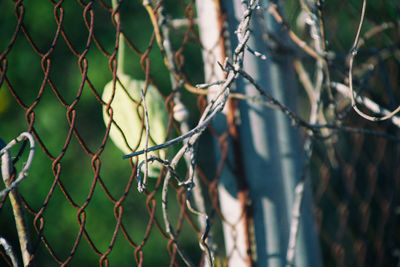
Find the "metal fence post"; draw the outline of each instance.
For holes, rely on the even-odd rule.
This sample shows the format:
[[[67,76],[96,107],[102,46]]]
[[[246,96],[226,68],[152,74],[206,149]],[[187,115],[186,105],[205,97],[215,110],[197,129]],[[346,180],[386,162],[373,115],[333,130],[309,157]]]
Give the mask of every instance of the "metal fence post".
[[[238,106],[240,116],[238,121],[239,139],[244,175],[248,185],[253,214],[256,245],[256,250],[252,256],[256,266],[284,266],[288,244],[290,227],[291,212],[295,194],[294,189],[302,174],[303,166],[303,155],[299,134],[285,115],[260,104],[241,101]],[[296,101],[296,88],[294,72],[291,66],[291,59],[289,54],[272,51],[273,43],[269,40],[262,39],[266,30],[269,35],[282,35],[279,25],[275,23],[267,11],[269,1],[263,1],[262,5],[265,11],[252,18],[251,28],[252,34],[248,43],[249,47],[266,55],[268,60],[263,61],[248,52],[245,56],[243,70],[251,75],[264,90],[294,110]],[[318,239],[311,207],[310,187],[307,183],[302,206],[300,224],[295,257],[295,266],[322,266]],[[236,198],[237,185],[228,168],[224,168],[219,188],[221,210],[231,218],[237,217],[241,212],[231,212],[237,210],[240,204]],[[243,15],[242,0],[224,0],[222,2],[226,12],[230,39],[233,48],[237,44],[235,33],[237,25]],[[236,245],[237,254],[233,253],[229,262],[229,266],[242,266],[245,261],[246,246],[240,243],[246,239],[242,220],[237,225],[238,237],[235,241],[225,236],[226,248],[228,253]],[[218,49],[216,42],[218,36],[203,32],[208,29],[202,24],[201,15],[205,13],[199,12],[199,26],[203,44],[209,42],[208,50],[214,45],[214,49]],[[255,88],[243,79],[239,79],[236,85],[238,92],[249,96],[258,94]],[[212,82],[212,67],[207,70],[206,65],[206,82]],[[214,15],[208,11],[206,17],[209,25]],[[225,235],[231,230],[229,224],[224,224],[224,231]],[[207,52],[203,52],[203,59],[207,58]],[[216,126],[222,121],[215,122]]]

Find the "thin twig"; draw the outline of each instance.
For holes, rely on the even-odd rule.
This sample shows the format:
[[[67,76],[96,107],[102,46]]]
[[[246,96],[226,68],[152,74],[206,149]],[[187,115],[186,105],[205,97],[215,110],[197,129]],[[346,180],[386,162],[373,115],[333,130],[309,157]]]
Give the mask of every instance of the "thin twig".
[[[328,121],[323,110],[323,105],[321,96],[322,94],[323,85],[325,85],[329,98],[328,109],[327,113],[334,113],[333,96],[330,84],[330,73],[327,61],[324,57],[324,60],[316,60],[315,65],[316,67],[314,72],[315,77],[314,82],[311,88],[304,84],[304,80],[301,79],[305,89],[310,91],[311,107],[309,121],[310,125],[317,122],[321,124],[326,124]],[[310,36],[314,41],[313,45],[316,52],[322,55],[327,55],[325,33],[325,29],[322,12],[323,8],[323,1],[317,0],[313,3],[309,3],[310,5],[314,4],[312,10],[302,1],[301,5],[304,11],[308,15],[307,23],[310,27]],[[337,166],[337,162],[335,158],[334,145],[335,138],[326,138],[325,143],[329,160],[332,166]],[[297,73],[302,72],[307,80],[310,77],[303,67],[299,60],[295,66]],[[322,136],[328,137],[333,135],[332,131],[326,128],[321,130]]]
[[[380,115],[388,116],[392,113],[390,111],[380,106],[376,103],[367,97],[359,95],[355,97],[355,101],[360,104],[364,106],[373,112]],[[333,82],[331,82],[331,86],[335,89],[341,94],[349,98],[351,98],[351,89],[347,86],[341,83]],[[400,128],[400,118],[394,115],[389,118],[392,122],[395,125]]]
[[[150,155],[147,160],[148,163],[152,163],[152,162],[156,161],[160,163],[166,167],[177,180],[178,184],[179,185],[184,184],[184,180],[181,178],[179,176],[175,171],[176,170],[172,167],[170,162],[166,160],[164,160],[154,155]],[[143,160],[139,163],[138,168],[137,176],[139,181],[141,181],[141,177],[140,173],[142,168],[145,163],[145,160]]]
[[[206,95],[208,93],[207,90],[200,89],[193,86],[186,81],[182,80],[182,79],[181,75],[177,72],[173,65],[171,65],[166,52],[164,48],[163,41],[164,40],[162,31],[160,28],[155,11],[152,6],[151,1],[142,1],[142,4],[145,8],[149,16],[151,22],[154,29],[154,34],[156,38],[156,40],[163,58],[165,66],[166,66],[170,74],[174,76],[176,80],[183,84],[184,88],[193,93]]]
[[[386,120],[391,118],[400,111],[400,105],[393,111],[386,115],[379,117],[369,115],[363,112],[358,108],[356,98],[356,94],[353,88],[353,66],[354,60],[358,52],[360,41],[360,36],[363,23],[365,17],[365,13],[367,1],[363,0],[363,4],[362,7],[360,20],[355,38],[349,57],[349,72],[348,76],[349,80],[349,86],[351,94],[351,104],[354,110],[362,117],[368,120],[373,121],[381,121]]]
[[[385,22],[379,25],[374,26],[374,27],[369,30],[361,37],[359,41],[358,46],[359,47],[365,44],[365,42],[377,34],[378,34],[388,29],[391,29],[396,27],[400,22],[400,20],[397,20],[396,23],[392,22]]]
[[[35,149],[35,142],[33,137],[30,133],[26,132],[25,132],[23,133],[22,133],[16,138],[9,143],[3,148],[0,151],[0,156],[3,160],[3,157],[11,147],[25,139],[28,139],[30,144],[30,151],[28,157],[28,159],[23,168],[19,173],[17,179],[11,183],[7,185],[7,188],[3,189],[0,193],[0,198],[4,197],[6,195],[11,191],[17,188],[18,184],[24,180],[27,175],[33,160],[34,153]],[[3,180],[5,180],[4,176],[3,175]]]
[[[305,160],[301,176],[295,188],[295,196],[291,214],[290,230],[287,253],[286,256],[286,267],[290,267],[294,266],[295,254],[301,214],[301,207],[303,202],[305,182],[308,176],[308,169],[312,153],[313,140],[311,135],[308,135],[304,145]],[[315,124],[318,120],[318,114],[320,113],[321,97],[321,90],[323,79],[323,67],[321,61],[317,61],[317,76],[314,86],[312,84],[307,73],[301,63],[298,61],[294,64],[310,100],[311,108],[309,118],[309,125]],[[317,32],[314,32],[315,36],[315,41],[316,51],[322,51],[321,38]],[[316,31],[315,26],[313,31]],[[329,142],[327,146],[331,145]]]
[[[192,148],[189,152],[184,154],[184,158],[189,170],[189,179],[190,186],[186,188],[188,198],[186,203],[190,212],[194,210],[190,204],[190,198],[192,191],[198,212],[194,214],[196,215],[200,224],[203,235],[206,234],[204,238],[200,241],[200,247],[207,253],[209,266],[213,266],[213,253],[205,241],[207,237],[209,241],[212,240],[211,236],[207,230],[208,221],[208,217],[206,214],[206,209],[203,194],[201,189],[200,180],[195,170],[194,153]],[[174,100],[174,118],[180,125],[180,129],[182,133],[186,133],[190,130],[189,121],[189,112],[185,106],[181,99],[181,92],[180,94],[181,83],[175,76],[170,73],[171,84],[175,91]],[[168,19],[164,14],[164,8],[162,4],[159,8],[159,21],[161,32],[164,38],[163,43],[167,59],[172,69],[177,70],[177,67],[174,60],[174,56],[172,45],[170,39],[170,31],[167,25],[169,26]]]
[[[177,251],[180,256],[187,266],[194,267],[194,265],[191,260],[186,254],[177,241],[177,239],[169,218],[168,214],[168,194],[169,184],[172,172],[168,169],[167,175],[164,180],[162,191],[162,203],[163,217],[166,228],[166,231],[174,244]],[[187,146],[185,146],[180,149],[171,162],[170,166],[173,170],[186,151]]]
[[[148,173],[148,157],[147,153],[149,138],[150,128],[148,114],[145,96],[143,90],[141,90],[142,103],[144,111],[145,121],[145,135],[144,154],[144,158],[145,168],[143,182],[142,184],[138,179],[138,191],[142,193],[145,189],[147,185]]]
[[[287,32],[292,41],[301,49],[307,54],[314,58],[318,60],[325,61],[324,57],[321,55],[310,46],[293,32],[288,26],[285,22],[282,17],[279,13],[277,9],[277,5],[275,4],[270,4],[268,10],[271,15],[275,18],[276,22],[277,22],[282,25],[282,26]]]
[[[32,246],[30,241],[28,228],[26,223],[23,205],[17,190],[17,185],[27,177],[28,171],[32,163],[35,149],[35,142],[33,137],[29,132],[24,132],[17,137],[0,150],[1,164],[1,169],[2,175],[6,188],[0,192],[0,198],[8,194],[9,194],[10,200],[12,206],[20,245],[24,266],[33,266],[32,259],[33,259]],[[30,144],[30,149],[27,162],[20,173],[19,171],[18,177],[15,181],[11,182],[11,179],[13,170],[13,166],[11,158],[10,148],[25,139],[28,139]]]
[[[295,188],[295,192],[294,202],[292,208],[290,224],[290,231],[286,256],[286,267],[290,267],[294,266],[296,246],[301,215],[301,207],[303,202],[305,182],[308,176],[308,169],[312,153],[312,148],[314,140],[311,135],[308,135],[304,145],[305,160],[301,176]],[[311,106],[308,124],[312,125],[318,122],[318,120],[323,120],[325,123],[325,118],[320,110],[321,108],[321,92],[324,75],[324,67],[326,62],[321,60],[317,60],[316,65],[317,68],[316,73],[316,79],[314,85],[312,83],[308,75],[300,61],[296,61],[294,64],[301,81],[307,93]],[[322,17],[319,21],[320,23],[318,28],[318,22],[312,19],[311,31],[311,35],[314,40],[315,50],[319,53],[324,53],[325,49],[323,33]],[[332,145],[329,140],[327,144],[331,151]],[[325,130],[324,135],[329,135],[325,128],[321,130]],[[325,72],[329,77],[329,73],[326,67]],[[310,13],[310,17],[316,17],[316,16]]]
[[[190,152],[184,154],[184,159],[189,170],[189,179],[192,186],[186,187],[188,199],[187,204],[190,211],[193,210],[188,206],[190,205],[189,196],[191,196],[193,190],[194,200],[199,211],[196,215],[197,217],[203,233],[207,233],[208,240],[211,240],[211,236],[208,236],[209,231],[206,231],[206,227],[208,218],[206,211],[204,199],[198,175],[195,171],[194,161],[191,159],[195,156],[191,149]],[[182,83],[170,72],[170,80],[175,93],[173,99],[174,103],[173,114],[174,119],[180,124],[181,133],[187,133],[190,129],[188,120],[189,118],[189,112],[181,99],[181,93],[180,91]],[[169,25],[167,16],[164,15],[164,6],[161,4],[158,9],[160,30],[162,34],[163,40],[162,44],[163,44],[167,59],[170,65],[174,71],[177,71],[177,67],[174,60],[174,54],[170,38],[170,30],[167,25]],[[200,242],[200,247],[207,253],[209,266],[213,266],[213,255],[206,242]]]
[[[267,58],[265,54],[259,52],[254,50],[248,46],[246,46],[247,50],[252,54],[257,57],[263,60],[266,60]]]
[[[290,223],[290,232],[286,257],[286,267],[290,267],[294,266],[295,252],[296,245],[299,226],[301,214],[301,207],[304,191],[304,181],[302,178],[296,186],[295,191],[295,198],[292,210],[292,217]]]
[[[224,80],[218,80],[220,81],[216,81],[211,83],[202,84],[198,84],[197,83],[196,88],[202,89],[206,89],[213,86],[218,85],[220,85],[224,83],[226,81]],[[207,91],[208,94],[211,91]]]
[[[17,257],[14,252],[11,245],[9,244],[5,238],[1,237],[0,238],[0,244],[4,249],[4,250],[9,258],[11,259],[11,262],[14,267],[18,267],[19,266],[18,262]]]

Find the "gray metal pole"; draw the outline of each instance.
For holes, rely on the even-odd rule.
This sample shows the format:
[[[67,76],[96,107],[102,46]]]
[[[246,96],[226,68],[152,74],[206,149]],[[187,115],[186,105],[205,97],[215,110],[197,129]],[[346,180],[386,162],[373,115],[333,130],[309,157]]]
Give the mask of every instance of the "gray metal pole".
[[[256,266],[284,266],[288,244],[291,214],[295,194],[294,189],[301,176],[304,162],[302,148],[298,131],[291,124],[290,120],[283,114],[259,104],[242,101],[239,104],[240,120],[239,131],[245,177],[250,190],[250,197],[253,206],[254,222],[257,251]],[[284,33],[265,10],[264,17],[265,26],[257,17],[253,17],[251,25],[252,34],[248,44],[253,49],[267,55],[267,60],[263,61],[248,52],[245,56],[243,69],[252,76],[263,89],[280,101],[294,110],[296,99],[295,75],[292,69],[290,55],[271,51],[267,49],[269,40],[264,40],[263,36],[266,28],[270,35],[280,36]],[[306,183],[305,194],[302,205],[299,233],[296,250],[295,266],[322,266],[318,239],[311,209],[310,186]],[[227,12],[232,46],[235,47],[235,33],[237,23],[243,15],[241,0],[223,0]],[[236,83],[238,91],[249,96],[258,94],[255,88],[245,80],[241,79]],[[263,1],[263,7],[267,7],[270,1]]]
[[[239,132],[239,144],[241,152],[243,175],[247,182],[253,209],[256,250],[252,257],[256,266],[284,266],[288,247],[291,215],[295,192],[295,188],[301,177],[303,168],[303,153],[298,131],[292,127],[288,118],[280,112],[272,110],[261,105],[242,101],[238,107],[240,117],[238,126]],[[291,68],[291,55],[268,51],[267,47],[273,45],[270,40],[263,40],[264,32],[281,37],[283,33],[268,13],[264,13],[263,21],[253,17],[251,26],[252,35],[248,46],[268,56],[267,61],[262,61],[249,53],[245,56],[243,69],[253,77],[264,90],[294,110],[296,101],[296,90],[294,73]],[[200,0],[196,2],[200,35],[203,47],[203,59],[205,64],[206,84],[223,79],[223,74],[215,61],[223,62],[223,53],[220,38],[223,34],[221,30],[221,13],[227,14],[231,47],[236,47],[237,41],[235,31],[243,13],[240,0],[221,0],[223,7],[219,6],[219,1],[207,0]],[[245,266],[250,264],[247,254],[249,228],[242,214],[243,205],[238,198],[239,189],[237,174],[225,165],[221,172],[219,190],[220,206],[226,221],[223,222],[226,252],[229,256],[228,266]],[[321,256],[311,208],[310,186],[306,183],[300,218],[300,226],[295,254],[294,266],[321,266]],[[250,96],[259,94],[253,86],[240,79],[236,86],[239,92]],[[217,132],[225,130],[227,109],[224,113],[214,119],[213,125]],[[236,163],[238,156],[232,146],[232,140],[229,140],[230,146],[228,157],[229,163]],[[270,2],[264,0],[263,5],[265,11]],[[221,157],[217,146],[217,159]]]

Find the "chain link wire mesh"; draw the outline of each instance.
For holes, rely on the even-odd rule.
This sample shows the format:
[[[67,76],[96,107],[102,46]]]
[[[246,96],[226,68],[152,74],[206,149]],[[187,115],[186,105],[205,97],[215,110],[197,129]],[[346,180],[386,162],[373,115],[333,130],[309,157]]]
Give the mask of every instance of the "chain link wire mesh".
[[[206,97],[193,85],[203,83],[203,65],[194,0],[156,1],[149,10],[141,1],[120,1],[114,9],[109,1],[49,1],[35,2],[10,0],[0,2],[0,136],[8,142],[24,131],[29,131],[36,139],[36,154],[27,178],[18,186],[32,243],[32,261],[38,266],[70,265],[169,266],[184,266],[175,243],[200,267],[208,258],[199,245],[204,229],[199,216],[191,212],[186,204],[188,197],[186,187],[175,181],[169,183],[168,212],[176,239],[172,239],[165,227],[162,210],[162,190],[167,168],[163,168],[156,179],[150,179],[143,194],[136,192],[138,158],[122,159],[122,153],[113,143],[109,136],[111,125],[118,126],[116,122],[105,125],[101,114],[104,106],[111,116],[110,104],[102,100],[103,87],[112,80],[117,85],[120,77],[117,71],[118,55],[121,44],[120,33],[126,46],[123,59],[126,74],[144,81],[162,94],[169,117],[166,139],[172,139],[183,132],[173,115],[174,101],[179,88],[182,99],[189,111],[190,124],[194,125],[207,104]],[[325,266],[396,266],[400,261],[400,213],[398,192],[400,188],[398,128],[392,121],[368,122],[353,112],[348,98],[335,91],[332,99],[323,94],[324,108],[322,112],[329,122],[336,123],[326,131],[327,138],[315,136],[309,170],[314,197],[314,207]],[[399,24],[400,7],[396,1],[368,2],[365,29],[361,34],[365,40],[354,68],[354,85],[361,89],[359,93],[386,107],[397,108],[399,96]],[[223,218],[218,201],[218,176],[229,152],[223,134],[218,136],[210,127],[200,140],[196,169],[210,221],[213,242],[210,246],[215,253],[217,265],[224,266],[233,251],[224,251],[222,229]],[[348,85],[346,58],[358,24],[361,5],[356,1],[338,1],[324,5],[323,13],[326,34],[330,79]],[[309,43],[314,42],[309,33],[310,24],[300,20],[306,1],[287,1],[287,20],[282,23],[282,31],[292,31]],[[160,8],[164,9],[171,40],[175,70],[166,62],[165,51],[160,50],[151,14],[156,14]],[[2,197],[0,205],[0,236],[9,242],[16,252],[19,246],[12,209],[7,197]],[[295,54],[309,76],[317,76],[313,59],[296,47]],[[26,142],[11,151],[15,170],[21,169],[28,152]],[[299,98],[299,116],[307,118],[308,114],[307,93]],[[211,146],[213,137],[218,139],[222,161],[216,163]],[[0,265],[13,265],[5,250],[1,248]],[[174,170],[184,178],[190,168],[182,163]],[[301,85],[307,87],[302,78],[301,68],[296,67]],[[146,125],[144,117],[140,126],[144,139]],[[184,84],[171,85],[171,75]],[[237,94],[238,101],[254,101]],[[136,104],[139,114],[143,106],[139,99]],[[138,144],[132,151],[141,150]],[[304,127],[304,136],[310,132]],[[236,228],[232,225],[232,237]],[[214,57],[209,50],[209,59]],[[283,49],[293,49],[292,45]]]

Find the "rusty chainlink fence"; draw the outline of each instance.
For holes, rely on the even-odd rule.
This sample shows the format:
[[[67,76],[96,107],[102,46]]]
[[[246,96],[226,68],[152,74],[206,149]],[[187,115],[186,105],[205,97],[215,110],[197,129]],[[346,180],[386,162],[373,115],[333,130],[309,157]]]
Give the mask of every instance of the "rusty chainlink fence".
[[[176,239],[172,239],[165,227],[162,209],[163,183],[168,167],[164,167],[157,179],[150,179],[144,193],[137,192],[137,158],[122,159],[123,154],[108,137],[111,124],[105,125],[102,116],[102,107],[110,105],[101,98],[104,86],[111,80],[117,83],[118,50],[122,39],[125,44],[124,67],[126,73],[154,86],[165,98],[165,109],[169,115],[167,140],[180,135],[182,130],[173,113],[177,93],[189,111],[189,126],[194,127],[207,104],[205,90],[194,85],[204,83],[203,62],[194,1],[185,0],[167,1],[121,1],[113,8],[111,1],[21,1],[3,0],[0,4],[0,136],[6,143],[26,131],[33,135],[36,143],[35,157],[27,177],[17,186],[31,241],[31,261],[38,266],[93,266],[97,264],[104,266],[185,266],[176,243],[198,267],[208,262],[206,250],[201,248],[204,225],[186,204],[188,188],[172,179],[169,184],[168,211]],[[295,56],[293,67],[299,75],[298,117],[307,120],[310,107],[307,92],[310,80],[318,80],[318,57],[325,57],[323,92],[327,92],[327,78],[332,91],[323,93],[319,101],[323,104],[320,114],[330,126],[318,132],[294,120],[294,127],[301,127],[304,138],[314,132],[309,171],[318,230],[324,266],[400,266],[400,176],[399,125],[396,116],[382,122],[369,122],[353,111],[349,97],[339,92],[340,86],[348,88],[349,55],[360,18],[361,3],[356,1],[286,1],[285,16],[278,9],[267,7],[260,1],[261,9],[268,9],[282,25],[282,32],[290,34],[292,44],[280,48]],[[397,1],[368,1],[364,25],[361,35],[363,45],[358,47],[358,56],[353,68],[353,84],[361,95],[390,110],[394,110],[399,105],[400,49],[400,33],[399,28],[400,6]],[[229,134],[228,125],[225,134],[218,135],[210,126],[199,141],[196,169],[203,196],[213,242],[208,244],[218,266],[224,266],[232,252],[225,252],[222,232],[223,217],[219,209],[218,186],[219,172],[224,161],[215,162],[212,139],[217,137],[222,155],[226,155],[225,137]],[[20,259],[18,235],[9,198],[5,195],[0,202],[0,236],[6,240]],[[316,57],[300,45],[303,40],[310,47],[316,47],[308,11],[323,20],[325,45]],[[21,142],[11,149],[14,179],[26,162],[30,143]],[[168,27],[172,49],[172,62],[167,52],[159,47],[160,29],[154,23]],[[4,246],[0,249],[0,266],[12,265],[12,261]],[[184,178],[190,168],[181,162],[174,170]],[[238,94],[231,96],[239,101],[255,101]],[[223,59],[215,58],[213,62],[223,64]],[[144,139],[146,126],[143,118],[142,125]],[[164,21],[159,21],[162,8]],[[171,78],[179,82],[171,86]],[[265,32],[266,38],[276,38]],[[373,113],[368,107],[362,111]],[[317,9],[309,9],[315,4]]]

